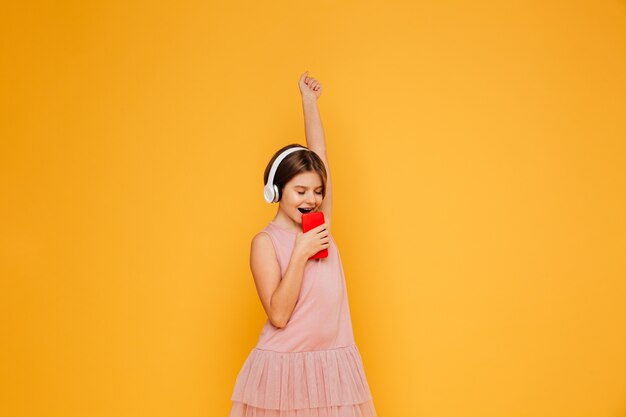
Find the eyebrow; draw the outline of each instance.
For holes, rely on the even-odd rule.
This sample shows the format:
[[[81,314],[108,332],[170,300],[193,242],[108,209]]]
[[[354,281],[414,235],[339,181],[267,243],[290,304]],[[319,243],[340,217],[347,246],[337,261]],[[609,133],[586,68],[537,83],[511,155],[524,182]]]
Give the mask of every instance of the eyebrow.
[[[306,186],[300,185],[295,185],[294,188],[298,187],[303,188],[307,188]],[[320,186],[316,187],[315,188],[315,189],[320,188],[322,188],[321,184]]]

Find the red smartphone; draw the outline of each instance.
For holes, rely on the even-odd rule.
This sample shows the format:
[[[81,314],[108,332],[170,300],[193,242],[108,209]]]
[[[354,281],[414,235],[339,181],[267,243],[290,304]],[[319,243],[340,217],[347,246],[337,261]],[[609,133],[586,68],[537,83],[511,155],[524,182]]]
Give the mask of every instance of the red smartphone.
[[[323,212],[319,211],[318,212],[304,213],[302,216],[302,229],[303,233],[308,231],[324,223],[324,216]],[[309,258],[310,259],[326,258],[328,255],[328,249],[326,248],[316,253],[316,254]]]

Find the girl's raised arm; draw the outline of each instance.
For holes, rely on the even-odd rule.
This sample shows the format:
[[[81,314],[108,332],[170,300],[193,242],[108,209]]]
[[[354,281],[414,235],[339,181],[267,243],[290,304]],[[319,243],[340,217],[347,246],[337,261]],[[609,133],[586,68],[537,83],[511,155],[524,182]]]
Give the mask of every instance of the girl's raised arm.
[[[321,205],[320,209],[324,214],[325,221],[330,229],[330,224],[332,204],[332,193],[331,176],[326,151],[325,137],[317,104],[317,100],[321,94],[322,87],[320,83],[313,78],[308,76],[308,70],[300,76],[299,85],[302,96],[302,100],[305,124],[305,135],[308,148],[316,153],[324,163],[327,175],[326,188],[326,193]]]

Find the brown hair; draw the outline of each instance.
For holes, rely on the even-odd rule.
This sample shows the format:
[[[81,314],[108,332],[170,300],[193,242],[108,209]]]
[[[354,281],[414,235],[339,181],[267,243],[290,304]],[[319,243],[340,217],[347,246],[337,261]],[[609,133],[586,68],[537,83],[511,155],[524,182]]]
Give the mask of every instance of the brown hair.
[[[318,172],[322,181],[322,196],[324,199],[326,192],[326,185],[327,175],[324,163],[318,155],[304,146],[297,144],[290,144],[278,150],[272,157],[267,166],[264,173],[264,185],[267,184],[270,170],[276,158],[284,151],[293,147],[303,147],[308,151],[299,151],[293,152],[285,157],[280,163],[275,173],[273,182],[277,187],[279,191],[279,195],[278,202],[282,197],[282,192],[285,184],[298,174],[306,172]]]

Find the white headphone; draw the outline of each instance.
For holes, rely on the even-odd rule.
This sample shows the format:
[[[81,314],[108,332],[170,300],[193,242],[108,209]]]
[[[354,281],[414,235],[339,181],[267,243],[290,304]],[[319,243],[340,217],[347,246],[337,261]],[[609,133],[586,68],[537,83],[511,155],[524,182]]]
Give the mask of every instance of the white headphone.
[[[299,147],[294,147],[288,149],[284,151],[277,157],[273,163],[269,173],[267,183],[264,187],[264,197],[266,202],[269,203],[277,202],[279,198],[279,191],[277,186],[273,184],[274,177],[279,164],[285,157],[294,152],[300,150],[308,150],[307,148]]]

